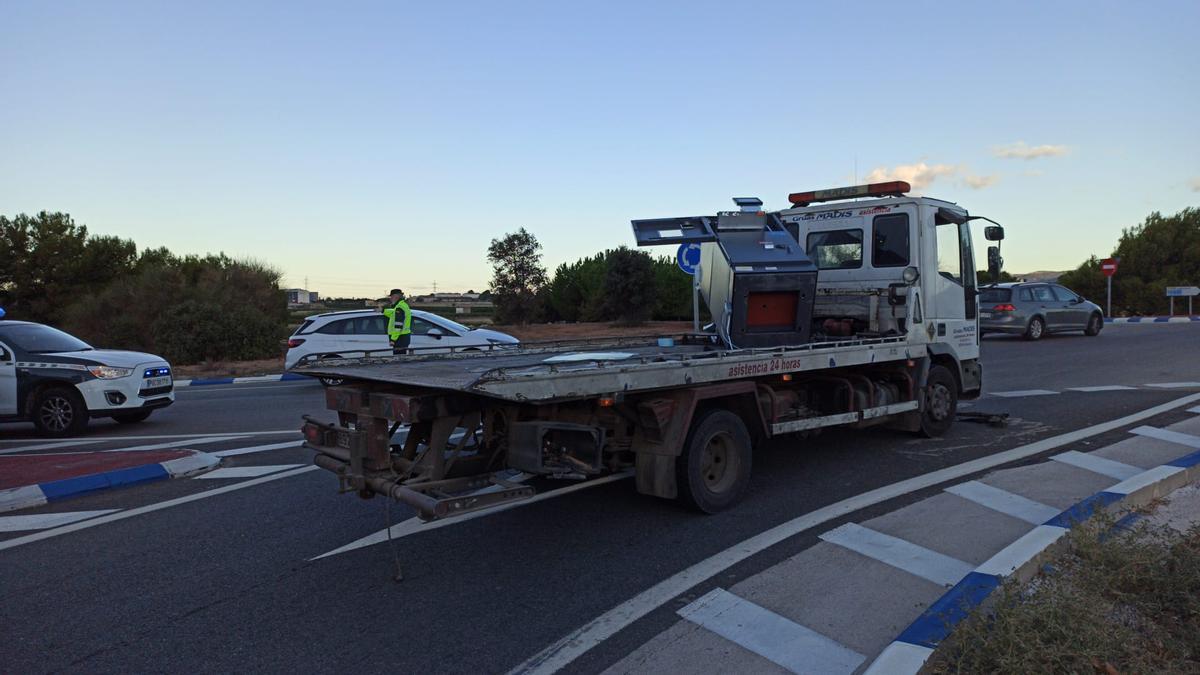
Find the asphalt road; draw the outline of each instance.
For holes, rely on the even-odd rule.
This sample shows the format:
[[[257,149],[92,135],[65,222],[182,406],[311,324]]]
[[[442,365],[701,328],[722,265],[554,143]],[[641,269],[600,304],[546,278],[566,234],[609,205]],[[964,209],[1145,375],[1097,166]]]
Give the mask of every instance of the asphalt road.
[[[945,438],[927,441],[884,430],[830,432],[805,440],[776,440],[757,450],[750,494],[737,509],[702,517],[668,502],[637,495],[630,480],[620,480],[514,509],[313,560],[411,516],[405,507],[338,494],[333,477],[309,467],[310,452],[279,445],[294,441],[301,413],[325,413],[320,386],[304,383],[219,386],[180,390],[177,404],[140,425],[95,424],[85,439],[91,448],[118,448],[174,441],[155,437],[193,434],[194,447],[208,451],[274,447],[227,457],[224,467],[284,466],[259,478],[183,479],[114,490],[19,513],[28,514],[116,509],[120,519],[58,533],[0,532],[0,672],[84,671],[393,670],[408,672],[506,672],[573,629],[687,566],[798,515],[883,485],[1145,409],[1199,390],[1144,385],[1200,380],[1200,330],[1191,325],[1110,326],[1097,338],[1054,336],[1036,344],[1003,337],[984,337],[985,394],[968,409],[1012,414],[1007,430],[960,422]],[[623,630],[569,666],[570,671],[595,672],[614,662],[675,620],[673,611],[706,588],[700,586]],[[816,532],[803,533],[722,572],[720,582],[729,585],[813,544]],[[0,452],[37,444],[27,427],[0,426]],[[918,492],[855,514],[883,513],[924,495]],[[1124,436],[1116,431],[1080,442],[1097,446]],[[1080,392],[1069,388],[1113,385],[1132,389]],[[217,441],[199,434],[233,434],[256,434]],[[1004,395],[1046,389],[1054,394]],[[397,559],[405,580],[394,581]],[[1187,413],[1166,413],[1160,424]]]

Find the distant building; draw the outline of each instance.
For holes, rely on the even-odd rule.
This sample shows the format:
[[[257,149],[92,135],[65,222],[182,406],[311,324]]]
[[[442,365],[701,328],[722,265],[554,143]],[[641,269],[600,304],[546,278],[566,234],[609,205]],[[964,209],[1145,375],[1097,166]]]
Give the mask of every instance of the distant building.
[[[480,302],[480,293],[439,292],[413,297],[410,302],[425,304],[439,304],[443,305],[474,304]]]
[[[285,292],[287,295],[287,302],[289,306],[294,306],[314,304],[319,302],[319,293],[302,289],[286,289]]]

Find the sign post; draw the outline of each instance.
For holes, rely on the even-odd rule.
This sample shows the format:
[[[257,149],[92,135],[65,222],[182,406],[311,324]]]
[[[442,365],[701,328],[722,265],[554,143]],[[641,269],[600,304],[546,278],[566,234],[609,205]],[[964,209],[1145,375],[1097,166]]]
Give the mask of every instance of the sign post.
[[[1101,270],[1107,278],[1107,295],[1106,316],[1112,318],[1111,307],[1111,296],[1112,278],[1116,273],[1119,259],[1115,258],[1111,258],[1101,261]]]
[[[701,254],[700,243],[682,243],[677,252],[677,264],[682,271],[692,276],[693,304],[693,332],[700,333],[699,318],[699,274]]]
[[[1166,295],[1170,300],[1170,306],[1169,313],[1172,317],[1174,313],[1173,305],[1175,297],[1188,297],[1188,316],[1193,316],[1192,298],[1200,294],[1200,287],[1190,286],[1192,287],[1166,287]]]

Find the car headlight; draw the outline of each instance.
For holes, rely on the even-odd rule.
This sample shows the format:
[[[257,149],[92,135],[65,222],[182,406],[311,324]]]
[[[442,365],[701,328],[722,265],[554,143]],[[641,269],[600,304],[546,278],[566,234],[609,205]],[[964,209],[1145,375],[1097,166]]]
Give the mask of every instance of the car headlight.
[[[126,377],[132,374],[133,369],[129,368],[121,368],[101,365],[99,366],[89,366],[88,371],[94,376],[101,379],[113,379]]]

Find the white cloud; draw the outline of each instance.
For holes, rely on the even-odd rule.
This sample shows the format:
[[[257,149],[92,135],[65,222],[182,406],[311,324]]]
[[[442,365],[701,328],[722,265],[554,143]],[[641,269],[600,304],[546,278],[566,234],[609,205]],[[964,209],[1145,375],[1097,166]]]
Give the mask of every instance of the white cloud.
[[[871,170],[863,180],[867,183],[873,183],[897,180],[908,182],[914,190],[922,190],[930,185],[940,177],[945,176],[953,176],[959,170],[955,166],[943,164],[928,165],[924,161],[913,164],[905,165],[899,165],[890,169],[886,167],[877,167]]]
[[[1068,147],[1064,145],[1056,145],[1046,144],[1034,146],[1029,146],[1023,140],[1004,146],[993,147],[993,154],[997,157],[1011,159],[1018,159],[1031,160],[1046,157],[1053,157],[1065,155],[1068,151]]]
[[[969,187],[973,189],[981,189],[989,187],[993,185],[999,180],[1000,176],[996,174],[981,176],[968,173],[964,173],[963,178],[963,182]]]
[[[914,192],[922,192],[940,178],[957,178],[960,185],[964,185],[972,189],[983,189],[994,185],[1000,178],[1000,174],[984,175],[972,174],[966,166],[945,164],[928,164],[924,162],[912,163],[893,167],[875,167],[865,177],[863,182],[874,183],[901,180],[910,184]]]
[[[1192,191],[1196,192],[1200,192],[1200,177],[1196,177],[1189,180],[1189,185]]]

